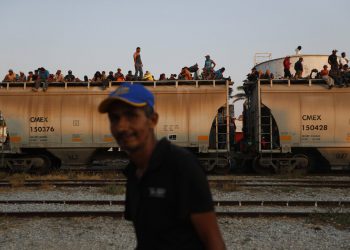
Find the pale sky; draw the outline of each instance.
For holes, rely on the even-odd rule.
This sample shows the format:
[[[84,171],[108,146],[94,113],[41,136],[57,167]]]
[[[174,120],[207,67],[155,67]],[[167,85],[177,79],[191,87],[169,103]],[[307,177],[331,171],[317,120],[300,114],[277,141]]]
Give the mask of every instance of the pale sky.
[[[65,75],[70,68],[79,79],[86,75],[92,78],[96,70],[115,71],[119,66],[126,75],[128,70],[134,71],[132,55],[138,45],[142,48],[141,55],[145,70],[149,70],[157,79],[162,72],[168,76],[172,73],[178,74],[183,66],[190,66],[196,63],[203,67],[206,54],[210,54],[212,59],[217,63],[216,69],[226,67],[225,76],[230,76],[236,85],[240,85],[253,65],[255,52],[271,52],[273,58],[293,54],[296,47],[302,44],[304,54],[330,54],[331,50],[336,49],[350,53],[349,13],[350,1],[346,0],[262,0],[241,1],[237,0],[218,0],[214,1],[200,0],[98,0],[0,0],[1,7],[0,24],[1,35],[0,58],[0,77],[4,77],[10,67],[17,73],[21,71],[27,72],[43,66],[53,73],[60,68]]]

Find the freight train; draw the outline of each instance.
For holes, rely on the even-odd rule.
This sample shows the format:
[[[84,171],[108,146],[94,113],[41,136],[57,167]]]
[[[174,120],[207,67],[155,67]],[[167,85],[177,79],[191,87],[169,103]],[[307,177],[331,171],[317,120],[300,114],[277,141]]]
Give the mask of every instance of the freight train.
[[[160,119],[156,129],[157,138],[165,137],[174,143],[196,153],[201,164],[208,171],[224,169],[243,171],[251,168],[260,173],[277,173],[306,172],[314,170],[350,169],[350,88],[334,88],[329,90],[324,80],[307,78],[297,80],[291,79],[277,79],[283,74],[282,57],[255,65],[258,70],[268,69],[277,77],[272,80],[258,80],[254,82],[245,82],[243,86],[246,97],[243,107],[243,138],[238,141],[233,140],[242,136],[235,136],[229,93],[233,83],[226,80],[200,81],[165,81],[141,82],[155,94],[155,109],[159,114]],[[47,91],[32,92],[33,83],[2,83],[0,90],[0,147],[1,153],[0,168],[26,171],[30,170],[45,172],[55,168],[98,168],[102,167],[121,168],[127,164],[127,157],[118,147],[109,130],[109,123],[106,115],[98,113],[97,108],[99,104],[109,93],[119,86],[121,82],[109,82],[107,89],[101,87],[99,83],[50,83]],[[304,55],[305,74],[309,74],[313,68],[320,69],[326,64],[328,56],[322,55]],[[297,56],[292,56],[291,61],[296,61]]]
[[[2,149],[0,167],[13,170],[29,170],[45,172],[53,168],[63,167],[72,168],[108,166],[116,166],[123,167],[127,162],[125,154],[120,151],[110,131],[107,115],[98,113],[97,106],[109,93],[119,86],[121,82],[109,82],[107,89],[103,88],[100,83],[50,83],[47,91],[32,92],[33,83],[16,83],[2,83],[0,90],[0,111],[7,124],[2,126],[3,130],[2,138],[7,137],[7,142],[3,139],[0,145]],[[160,117],[156,132],[158,138],[166,137],[175,144],[189,149],[198,154],[199,160],[208,171],[219,166],[226,167],[229,162],[230,147],[228,129],[229,117],[223,113],[228,109],[228,92],[231,82],[226,80],[198,81],[185,81],[141,82],[155,94],[155,108]]]

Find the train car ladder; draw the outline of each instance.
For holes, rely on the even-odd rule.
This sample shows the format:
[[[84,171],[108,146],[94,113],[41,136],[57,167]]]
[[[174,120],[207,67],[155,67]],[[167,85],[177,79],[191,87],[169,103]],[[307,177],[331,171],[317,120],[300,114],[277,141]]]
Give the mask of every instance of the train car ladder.
[[[215,142],[216,140],[215,146],[216,144],[216,150],[226,150],[228,147],[228,142],[229,144],[228,137],[228,132],[229,134],[228,126],[229,126],[227,121],[229,117],[227,117],[226,111],[224,108],[223,110],[218,112],[216,116],[215,122],[216,132],[216,137]]]
[[[261,118],[261,132],[259,136],[260,136],[261,147],[262,151],[267,150],[272,150],[273,148],[273,135],[272,116],[270,110],[268,110],[268,113],[266,112],[265,111],[263,115],[262,113],[260,120]]]

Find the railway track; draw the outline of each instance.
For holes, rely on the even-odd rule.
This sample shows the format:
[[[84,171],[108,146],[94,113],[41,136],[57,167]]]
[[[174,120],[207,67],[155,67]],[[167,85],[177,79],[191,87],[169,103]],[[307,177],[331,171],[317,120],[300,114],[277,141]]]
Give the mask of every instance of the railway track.
[[[350,180],[323,180],[301,179],[245,179],[241,180],[223,179],[209,179],[209,183],[214,185],[229,184],[245,187],[295,187],[332,188],[350,188]],[[126,185],[126,179],[121,178],[119,179],[110,179],[90,180],[86,179],[76,180],[58,180],[51,179],[47,180],[43,179],[37,180],[25,180],[14,182],[10,180],[0,181],[0,187],[8,188],[16,186],[33,187],[39,187],[45,185],[49,185],[57,187],[98,187],[110,185]]]
[[[333,213],[350,215],[350,201],[325,201],[297,200],[292,201],[282,200],[274,201],[244,200],[240,201],[236,200],[219,200],[214,202],[216,209],[217,216],[236,217],[257,217],[261,216],[266,217],[278,217],[282,216],[293,217],[304,217],[314,215],[330,214],[330,210],[331,208]],[[9,211],[0,211],[0,216],[15,217],[75,217],[98,216],[121,217],[123,216],[123,210],[121,206],[125,204],[123,200],[1,200],[0,205],[43,205],[41,204],[50,205],[48,204],[55,205],[59,204],[67,207],[75,205],[88,206],[95,206],[93,210],[72,210],[58,211],[55,209],[51,211],[45,210],[23,211],[17,211],[13,210]],[[96,208],[96,206],[115,206],[115,209],[111,210]],[[251,208],[258,210],[253,212]],[[338,211],[334,212],[335,208]]]

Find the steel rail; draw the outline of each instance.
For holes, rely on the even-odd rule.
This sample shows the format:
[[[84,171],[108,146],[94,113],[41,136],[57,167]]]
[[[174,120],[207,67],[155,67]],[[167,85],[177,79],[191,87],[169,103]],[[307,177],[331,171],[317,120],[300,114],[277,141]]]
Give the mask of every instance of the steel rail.
[[[17,211],[5,212],[0,212],[0,217],[25,217],[29,218],[36,217],[82,217],[105,217],[124,218],[124,211],[100,211],[33,211],[21,212]],[[294,218],[301,217],[307,217],[317,215],[329,215],[329,212],[317,212],[299,211],[295,212],[287,211],[280,211],[276,212],[272,211],[236,211],[221,211],[215,213],[219,217],[281,217],[290,217]],[[342,213],[347,215],[350,213]]]
[[[350,200],[344,200],[346,201],[338,200],[333,201],[311,200],[215,200],[213,205],[217,207],[234,206],[244,207],[253,206],[264,206],[295,207],[350,207]],[[0,204],[52,204],[75,205],[124,205],[126,201],[122,200],[17,200],[0,200]]]
[[[239,186],[250,187],[301,187],[322,188],[326,187],[331,188],[350,188],[350,181],[346,180],[282,180],[268,180],[209,180],[209,183],[220,185],[221,184],[230,184]],[[126,179],[119,179],[97,180],[46,180],[30,180],[18,181],[18,183],[12,182],[10,180],[4,181],[0,181],[0,187],[10,187],[17,186],[34,187],[38,187],[44,185],[50,185],[58,187],[99,187],[109,185],[126,185]]]

